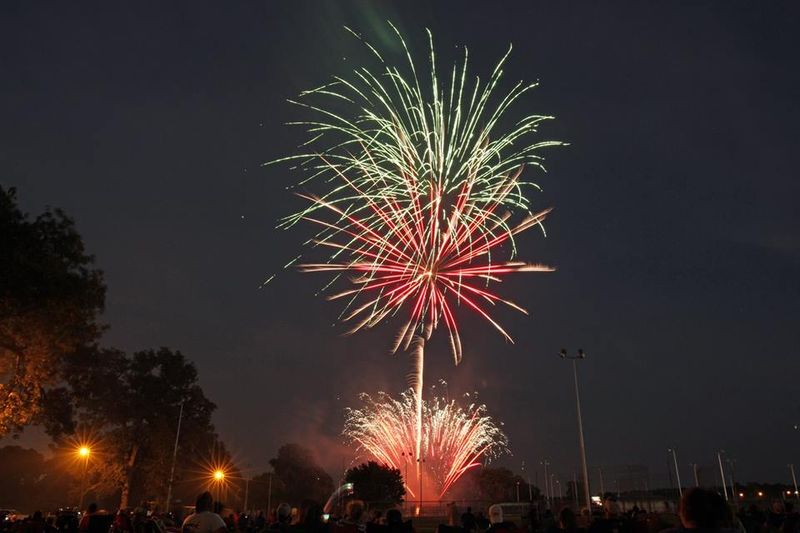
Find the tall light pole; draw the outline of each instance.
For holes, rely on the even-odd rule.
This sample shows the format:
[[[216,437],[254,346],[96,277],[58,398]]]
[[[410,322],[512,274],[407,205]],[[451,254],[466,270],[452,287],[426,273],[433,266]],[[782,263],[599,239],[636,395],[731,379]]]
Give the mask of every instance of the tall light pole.
[[[580,449],[581,455],[581,463],[584,488],[583,486],[584,497],[587,509],[591,510],[591,503],[588,471],[586,457],[585,442],[583,430],[581,409],[577,370],[577,361],[586,358],[586,354],[582,349],[578,349],[575,356],[568,356],[566,349],[561,349],[559,356],[563,359],[568,359],[572,361],[573,365],[573,369],[575,390]]]
[[[729,500],[727,488],[726,487],[725,474],[721,457],[723,450],[719,450],[717,453],[718,462],[724,495],[726,501]]]
[[[700,486],[699,481],[698,470],[698,466],[695,462],[691,464],[693,471],[693,475],[694,479],[695,487],[699,487]]]
[[[421,516],[422,512],[422,505],[423,499],[422,501],[423,479],[424,468],[425,458],[417,458],[417,462],[419,463],[419,473],[420,471],[419,480],[419,506],[418,515]]]
[[[269,520],[271,509],[272,485],[273,472],[271,470],[269,473],[268,490],[267,513],[267,520]]]
[[[800,503],[800,493],[798,492],[798,488],[797,479],[795,473],[794,464],[789,464],[787,465],[790,471],[793,483],[795,493],[795,497]]]
[[[87,445],[83,445],[78,448],[77,452],[79,457],[83,460],[83,470],[81,479],[80,492],[78,511],[82,513],[83,507],[83,502],[84,498],[86,477],[88,468],[88,461],[91,453],[91,449]]]
[[[599,479],[601,497],[601,501],[605,496],[605,494],[604,481],[602,467],[598,467]]]
[[[549,462],[545,459],[541,463],[544,467],[544,472],[545,492],[546,508],[550,508],[550,497],[551,497],[549,489],[549,480],[547,468],[549,466]]]
[[[679,494],[679,498],[682,498],[682,490],[679,470],[676,452],[676,450],[674,447],[668,449],[668,452],[671,453],[673,461],[678,489]]]
[[[175,471],[177,454],[182,421],[182,417],[184,408],[184,401],[182,400],[180,404],[180,408],[178,420],[172,460],[170,476],[168,484],[166,503],[166,510],[169,514],[171,504],[172,492],[172,488],[174,480],[174,475]]]

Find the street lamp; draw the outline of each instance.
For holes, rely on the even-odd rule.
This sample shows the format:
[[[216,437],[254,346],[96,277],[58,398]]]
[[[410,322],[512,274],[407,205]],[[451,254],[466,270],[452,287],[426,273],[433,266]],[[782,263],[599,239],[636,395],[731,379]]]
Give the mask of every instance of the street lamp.
[[[547,468],[550,464],[546,459],[540,462],[544,467],[545,496],[546,504],[546,508],[550,508],[550,500],[551,496],[549,488],[549,480]]]
[[[216,468],[211,472],[211,476],[214,484],[216,488],[216,501],[218,502],[221,500],[222,486],[225,482],[226,475],[225,471],[221,468]]]
[[[419,498],[418,515],[421,516],[422,506],[422,502],[423,478],[425,458],[417,458],[417,462],[420,464],[418,469],[419,473]]]
[[[581,456],[581,463],[584,488],[583,486],[584,497],[587,509],[591,510],[591,503],[589,483],[588,472],[586,457],[585,442],[583,430],[577,370],[577,361],[586,358],[586,354],[582,349],[578,349],[576,355],[570,357],[567,353],[567,350],[562,348],[559,355],[562,359],[567,359],[572,360],[573,368],[575,390],[576,402],[577,418],[579,434],[579,441]]]
[[[675,448],[669,448],[667,453],[671,453],[673,461],[676,477],[679,495],[679,498],[682,498],[682,490],[677,458]]]
[[[725,478],[725,472],[723,466],[722,459],[721,457],[725,450],[718,450],[717,455],[722,485],[724,496],[726,501],[730,500],[729,499]]]
[[[91,454],[91,450],[89,446],[85,445],[81,445],[77,450],[77,454],[79,458],[83,461],[83,470],[81,479],[79,503],[78,508],[79,511],[82,511],[83,507],[83,502],[84,498],[86,477],[88,468],[88,461]]]
[[[793,483],[795,494],[796,499],[800,502],[800,493],[798,492],[798,488],[797,479],[795,473],[794,464],[789,464],[787,465],[790,471]]]

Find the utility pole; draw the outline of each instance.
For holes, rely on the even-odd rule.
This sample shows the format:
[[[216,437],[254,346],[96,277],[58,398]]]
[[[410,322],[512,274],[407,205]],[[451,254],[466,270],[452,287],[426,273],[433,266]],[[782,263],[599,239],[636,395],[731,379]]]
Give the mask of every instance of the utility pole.
[[[171,507],[172,492],[178,447],[182,421],[182,417],[184,408],[184,400],[182,400],[180,404],[179,416],[178,421],[173,453],[170,476],[168,484],[166,503],[166,510],[168,514]]]
[[[795,473],[794,464],[789,464],[787,465],[790,471],[793,483],[795,493],[795,497],[800,503],[800,493],[798,492],[798,488],[797,479]]]
[[[723,450],[719,450],[717,453],[718,462],[720,471],[720,473],[725,500],[728,501],[729,499],[726,484],[725,478],[725,474],[721,457]]]
[[[602,467],[598,467],[599,477],[600,490],[601,496],[601,501],[605,496],[604,481]]]
[[[676,452],[675,448],[669,448],[668,451],[672,455],[676,478],[679,496],[679,498],[682,498],[682,490],[680,477]]]
[[[273,472],[269,472],[268,485],[268,490],[267,513],[267,520],[269,520],[270,515],[271,511],[272,483]]]
[[[576,356],[568,356],[566,349],[561,349],[559,356],[563,359],[568,359],[572,360],[573,366],[574,381],[577,412],[577,418],[579,434],[579,441],[581,457],[581,464],[583,479],[583,489],[586,506],[591,512],[591,502],[589,482],[584,435],[583,430],[581,409],[578,380],[577,367],[577,361],[586,358],[586,354],[582,349],[578,349]]]
[[[549,480],[547,468],[549,463],[545,458],[541,463],[544,467],[544,477],[546,508],[550,508],[550,501]]]
[[[693,472],[695,487],[699,487],[700,486],[699,481],[698,470],[698,466],[696,463],[692,463],[691,465],[693,469]]]

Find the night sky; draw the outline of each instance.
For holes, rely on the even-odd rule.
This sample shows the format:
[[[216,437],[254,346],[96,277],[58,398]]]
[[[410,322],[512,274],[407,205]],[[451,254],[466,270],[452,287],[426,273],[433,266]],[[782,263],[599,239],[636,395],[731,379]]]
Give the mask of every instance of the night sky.
[[[498,288],[532,311],[530,317],[500,309],[497,316],[517,342],[512,345],[462,308],[464,363],[454,368],[443,330],[428,344],[426,381],[447,380],[450,396],[476,391],[505,428],[515,454],[501,462],[515,469],[548,457],[561,479],[570,478],[578,460],[572,375],[557,350],[584,348],[590,356],[580,364],[588,458],[594,481],[597,465],[648,464],[655,485],[666,485],[667,447],[676,446],[685,484],[690,478],[689,462],[711,466],[720,447],[736,460],[737,479],[789,481],[786,463],[799,461],[798,344],[800,340],[800,256],[797,163],[800,116],[800,10],[794,2],[215,2],[85,3],[4,1],[0,7],[0,184],[17,187],[22,206],[34,214],[51,204],[72,214],[109,285],[104,343],[130,351],[161,346],[179,349],[197,363],[206,394],[217,403],[216,426],[246,471],[262,472],[280,444],[294,440],[313,448],[334,477],[353,456],[339,435],[345,406],[356,405],[359,391],[402,391],[409,357],[387,353],[399,322],[349,338],[335,321],[340,307],[315,295],[328,277],[282,270],[313,229],[275,230],[277,220],[303,204],[286,189],[301,177],[284,166],[261,167],[265,161],[294,153],[305,133],[283,123],[309,117],[285,99],[371,61],[368,51],[342,27],[356,28],[397,63],[403,59],[385,21],[394,21],[423,65],[427,26],[433,32],[442,65],[451,65],[467,44],[473,73],[487,75],[512,42],[504,88],[519,79],[542,82],[513,112],[555,114],[540,137],[570,142],[570,146],[546,151],[548,174],[526,174],[543,187],[533,207],[555,206],[546,238],[534,231],[521,240],[522,259],[557,265],[556,273],[517,275]],[[261,290],[261,282],[276,271],[279,276]]]

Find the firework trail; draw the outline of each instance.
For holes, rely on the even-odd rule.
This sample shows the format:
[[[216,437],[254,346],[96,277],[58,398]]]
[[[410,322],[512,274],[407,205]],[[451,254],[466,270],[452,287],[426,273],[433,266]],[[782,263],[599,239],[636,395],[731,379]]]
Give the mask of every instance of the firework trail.
[[[351,78],[335,77],[331,83],[302,93],[296,104],[314,112],[316,119],[292,123],[306,127],[311,136],[302,153],[275,161],[297,161],[297,167],[309,173],[300,185],[325,184],[323,193],[298,192],[309,202],[306,208],[282,220],[284,229],[306,220],[319,228],[308,244],[327,251],[325,262],[298,263],[303,272],[333,272],[327,291],[339,281],[350,286],[330,292],[329,299],[345,301],[340,320],[353,324],[350,333],[375,326],[394,317],[405,317],[391,351],[412,349],[416,374],[413,387],[416,404],[414,451],[420,456],[423,435],[422,396],[425,342],[442,323],[448,333],[455,364],[461,360],[463,350],[454,308],[463,306],[480,315],[512,343],[511,337],[489,313],[499,303],[525,313],[523,308],[491,291],[490,286],[509,273],[553,271],[551,267],[516,260],[515,236],[541,224],[551,210],[532,211],[527,193],[538,186],[521,178],[524,166],[544,171],[540,149],[563,143],[535,139],[539,124],[553,117],[528,114],[501,131],[509,107],[537,84],[516,83],[508,93],[496,94],[510,48],[485,82],[467,76],[468,52],[442,84],[438,78],[432,37],[429,31],[429,84],[424,90],[413,59],[400,33],[392,26],[405,52],[408,66],[403,70],[389,64],[373,46],[363,41],[381,65],[377,74],[366,68],[355,69]],[[507,259],[497,258],[504,249]]]
[[[465,407],[459,406],[456,401],[437,398],[422,402],[422,438],[418,440],[414,430],[416,421],[420,419],[417,413],[420,405],[413,390],[409,389],[396,399],[382,392],[374,398],[367,394],[360,395],[365,407],[347,410],[344,435],[356,443],[360,449],[382,462],[403,472],[407,491],[413,496],[417,496],[416,489],[424,478],[425,485],[435,490],[439,499],[469,469],[480,465],[480,458],[490,458],[507,451],[507,438],[486,412],[486,406],[472,403]],[[416,478],[407,476],[409,463],[423,464],[414,458],[425,458],[423,471],[412,469]],[[413,450],[420,442],[422,447],[418,453]]]

